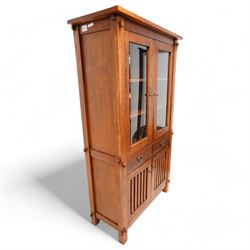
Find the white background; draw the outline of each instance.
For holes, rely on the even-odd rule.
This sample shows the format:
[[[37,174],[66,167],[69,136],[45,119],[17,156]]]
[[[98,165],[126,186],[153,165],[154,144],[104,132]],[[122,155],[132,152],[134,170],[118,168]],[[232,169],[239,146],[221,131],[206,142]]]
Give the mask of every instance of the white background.
[[[239,250],[250,249],[250,4],[249,0],[225,1],[184,1],[179,0],[163,1],[94,1],[13,1],[1,1],[0,8],[0,183],[0,249],[36,250],[43,249],[141,249],[235,249]],[[84,160],[82,154],[82,134],[74,46],[72,29],[66,24],[66,20],[111,6],[116,3],[166,28],[183,35],[184,39],[179,45],[177,65],[173,152],[170,190],[167,194],[161,193],[155,201],[132,226],[128,233],[128,241],[124,247],[116,241],[117,233],[101,222],[97,227],[89,223],[88,199]]]

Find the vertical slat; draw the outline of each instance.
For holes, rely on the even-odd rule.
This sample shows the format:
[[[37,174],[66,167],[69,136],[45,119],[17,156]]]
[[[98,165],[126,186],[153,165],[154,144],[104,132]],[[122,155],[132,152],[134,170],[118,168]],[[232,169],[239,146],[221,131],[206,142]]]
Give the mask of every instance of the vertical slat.
[[[139,203],[140,199],[140,183],[139,172],[137,175],[137,207],[141,206],[140,205],[140,201]]]
[[[166,176],[166,150],[164,153],[164,159],[163,172],[163,180],[165,180]]]
[[[140,203],[141,205],[143,201],[142,200],[143,191],[142,186],[143,182],[142,177],[142,172],[140,172]]]
[[[160,180],[161,178],[160,183],[162,183],[163,179],[163,164],[164,166],[163,162],[163,158],[161,156],[161,171]]]
[[[133,179],[130,179],[130,214],[134,213],[133,212],[133,191],[134,193],[133,188]]]
[[[133,213],[135,209],[135,178],[133,178]]]
[[[146,168],[146,198],[147,200],[148,192],[148,168]]]
[[[158,166],[159,170],[158,175],[158,187],[160,185],[161,181],[161,157],[160,156],[158,162],[159,162]]]
[[[135,194],[134,205],[135,211],[137,208],[137,198],[138,194],[137,185],[137,176],[134,177],[135,183]]]
[[[143,172],[144,175],[143,180],[144,185],[143,186],[143,201],[147,200],[146,199],[146,188],[147,182],[146,181],[146,177],[147,173],[146,175],[146,169],[144,169]]]
[[[156,163],[157,161],[156,170],[156,187],[158,187],[159,181],[159,159],[157,159]]]
[[[160,185],[161,181],[161,158],[159,158],[159,165],[158,166],[159,170],[158,183],[158,187]]]
[[[141,195],[140,186],[140,174],[139,172],[137,177],[138,179],[138,204],[137,202],[139,208],[140,204],[140,199]]]
[[[142,196],[143,197],[142,201],[144,202],[145,198],[145,170],[143,170],[142,175],[143,173],[142,177],[143,175],[143,189],[142,187],[143,191]]]
[[[155,163],[154,168],[154,190],[156,188],[157,178],[157,159],[155,159],[154,162]]]
[[[158,163],[158,183],[157,188],[160,184],[161,178],[160,179],[161,175],[160,177],[161,173],[161,159],[159,156]]]

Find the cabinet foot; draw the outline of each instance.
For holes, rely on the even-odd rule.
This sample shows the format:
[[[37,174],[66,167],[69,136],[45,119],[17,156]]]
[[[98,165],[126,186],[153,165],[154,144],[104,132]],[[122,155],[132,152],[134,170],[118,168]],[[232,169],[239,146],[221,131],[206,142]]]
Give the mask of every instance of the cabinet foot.
[[[125,244],[127,240],[127,229],[124,228],[123,230],[119,231],[119,241],[121,244]]]
[[[91,220],[92,224],[96,225],[101,221],[92,213],[89,215],[91,216]]]
[[[165,186],[162,191],[166,193],[168,192],[168,186]]]
[[[166,185],[163,189],[162,191],[166,193],[167,192],[168,192],[170,180],[168,178]]]

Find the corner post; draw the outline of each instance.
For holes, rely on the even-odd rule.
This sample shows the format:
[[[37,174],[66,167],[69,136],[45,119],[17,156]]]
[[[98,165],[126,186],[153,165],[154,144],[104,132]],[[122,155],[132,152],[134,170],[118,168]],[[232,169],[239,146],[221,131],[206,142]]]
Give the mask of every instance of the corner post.
[[[72,24],[72,28],[74,35],[75,49],[77,66],[78,80],[79,88],[80,102],[81,108],[82,126],[83,130],[84,144],[85,147],[84,150],[86,161],[86,168],[88,179],[88,186],[90,202],[90,214],[91,220],[94,225],[96,225],[100,222],[96,215],[95,202],[94,196],[93,179],[91,168],[90,152],[89,147],[88,127],[87,118],[87,114],[85,98],[85,93],[84,82],[85,80],[84,75],[85,77],[84,70],[84,63],[82,57],[82,53],[83,53],[81,45],[80,34],[79,29],[79,25]]]
[[[125,101],[124,92],[125,94],[125,84],[124,80],[125,78],[125,74],[124,67],[125,69],[124,50],[124,20],[121,16],[117,15],[112,15],[110,19],[111,24],[111,28],[114,35],[113,41],[114,45],[114,50],[117,51],[117,69],[113,71],[118,73],[114,76],[117,80],[116,96],[118,101],[116,112],[118,115],[118,130],[120,135],[118,140],[119,152],[120,163],[118,169],[119,174],[118,175],[120,185],[119,186],[119,198],[120,196],[118,207],[119,212],[118,215],[118,232],[119,242],[123,244],[127,241],[128,229],[128,215],[127,176],[127,168],[126,164],[127,160],[126,137],[124,121],[126,115],[124,111]]]
[[[170,139],[168,148],[167,153],[166,159],[167,169],[167,176],[166,185],[163,189],[162,191],[165,192],[167,192],[169,188],[170,179],[170,172],[171,158],[172,142],[173,128],[173,122],[174,104],[175,85],[175,80],[176,62],[177,52],[178,44],[178,40],[175,40],[174,43],[173,49],[172,66],[173,64],[171,71],[172,69],[171,94],[171,98],[170,117]]]

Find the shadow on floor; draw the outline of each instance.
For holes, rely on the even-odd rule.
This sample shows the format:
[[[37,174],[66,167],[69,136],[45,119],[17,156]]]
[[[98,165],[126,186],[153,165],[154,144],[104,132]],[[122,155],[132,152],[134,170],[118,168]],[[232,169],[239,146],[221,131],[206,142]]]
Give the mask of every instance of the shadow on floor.
[[[90,223],[91,223],[90,216],[88,188],[87,181],[85,160],[79,156],[79,159],[73,160],[69,162],[65,163],[52,172],[42,176],[37,179],[39,183],[58,199],[79,215]],[[117,239],[117,231],[112,228],[105,223],[101,222],[96,226],[113,238]]]

